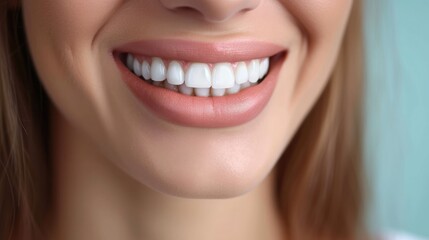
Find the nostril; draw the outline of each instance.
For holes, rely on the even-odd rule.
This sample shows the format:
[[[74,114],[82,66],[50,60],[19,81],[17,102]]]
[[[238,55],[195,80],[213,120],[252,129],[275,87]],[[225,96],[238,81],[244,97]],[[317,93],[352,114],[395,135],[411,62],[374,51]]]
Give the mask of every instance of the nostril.
[[[168,9],[174,12],[186,15],[187,14],[194,16],[200,15],[210,22],[223,22],[229,19],[238,14],[244,13],[252,10],[256,8],[259,4],[261,0],[160,0],[162,4]]]
[[[181,7],[176,8],[176,10],[186,11],[190,12],[189,11],[195,12],[199,11],[194,8],[187,6],[183,6]]]
[[[200,15],[200,11],[197,9],[192,7],[186,6],[181,6],[177,7],[173,9],[171,9],[172,11],[179,12],[183,13],[184,15],[191,14]]]
[[[216,7],[212,7],[202,6],[196,5],[198,6],[177,6],[175,7],[170,9],[171,11],[185,15],[192,16],[197,17],[195,18],[201,17],[211,22],[220,22],[225,20],[229,18],[230,17],[226,15],[232,15],[231,13],[227,13]]]

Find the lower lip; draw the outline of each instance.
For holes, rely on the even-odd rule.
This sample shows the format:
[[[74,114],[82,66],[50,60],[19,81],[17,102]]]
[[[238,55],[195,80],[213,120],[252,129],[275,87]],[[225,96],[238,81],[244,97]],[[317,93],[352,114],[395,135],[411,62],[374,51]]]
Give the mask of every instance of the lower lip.
[[[269,73],[262,82],[246,89],[242,90],[238,93],[221,97],[203,97],[189,96],[160,87],[155,86],[141,79],[132,73],[121,61],[118,54],[114,54],[114,59],[120,70],[124,81],[141,103],[159,117],[169,122],[183,126],[209,128],[231,127],[243,124],[250,121],[259,115],[269,102],[276,84],[282,63],[288,54],[282,54],[282,57],[276,60],[271,67]]]

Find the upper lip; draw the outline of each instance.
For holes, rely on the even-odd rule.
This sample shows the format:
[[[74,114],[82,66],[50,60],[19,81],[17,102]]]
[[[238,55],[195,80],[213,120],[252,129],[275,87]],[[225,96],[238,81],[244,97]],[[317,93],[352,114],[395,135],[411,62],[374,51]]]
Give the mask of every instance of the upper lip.
[[[137,55],[158,57],[166,59],[187,61],[192,62],[217,63],[220,62],[235,62],[270,57],[287,50],[286,48],[273,43],[250,40],[249,39],[223,42],[201,42],[177,39],[160,39],[156,40],[149,40],[137,41],[124,44],[114,49],[115,52],[136,54]]]

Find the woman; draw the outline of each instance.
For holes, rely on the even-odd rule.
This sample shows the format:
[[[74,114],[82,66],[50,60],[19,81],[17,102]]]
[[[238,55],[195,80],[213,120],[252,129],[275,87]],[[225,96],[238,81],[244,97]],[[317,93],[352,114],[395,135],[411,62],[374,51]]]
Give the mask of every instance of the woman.
[[[360,110],[362,70],[361,0],[304,1],[288,0],[102,0],[1,0],[0,20],[1,144],[2,181],[0,187],[1,204],[0,239],[330,239],[361,239],[366,235],[361,222],[363,209],[360,137]]]

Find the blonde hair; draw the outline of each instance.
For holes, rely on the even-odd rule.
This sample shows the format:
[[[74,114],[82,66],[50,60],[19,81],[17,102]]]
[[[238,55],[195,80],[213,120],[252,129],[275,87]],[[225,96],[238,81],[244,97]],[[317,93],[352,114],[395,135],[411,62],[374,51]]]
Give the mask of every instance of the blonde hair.
[[[36,225],[37,220],[42,218],[47,203],[49,186],[48,185],[49,174],[46,155],[47,137],[47,99],[32,67],[31,59],[26,47],[21,12],[18,10],[8,9],[7,0],[0,0],[0,126],[0,214],[0,239],[9,239],[13,237],[19,239],[30,239]]]
[[[283,214],[287,233],[293,239],[324,239],[357,239],[362,231],[363,197],[363,187],[360,126],[361,114],[361,90],[363,67],[362,60],[361,1],[354,1],[353,9],[335,69],[322,95],[302,125],[276,166],[278,177],[277,191],[279,208]],[[37,239],[40,233],[39,228],[49,203],[50,193],[48,147],[48,99],[37,78],[27,48],[20,9],[11,9],[7,7],[8,0],[0,0],[0,171],[0,239]]]
[[[325,89],[315,106],[304,121],[280,160],[278,164],[278,185],[279,205],[282,211],[291,239],[308,239],[315,236],[321,240],[323,235],[328,239],[363,239],[364,229],[363,221],[364,207],[364,185],[361,134],[361,128],[363,67],[362,1],[355,0],[336,65]]]

